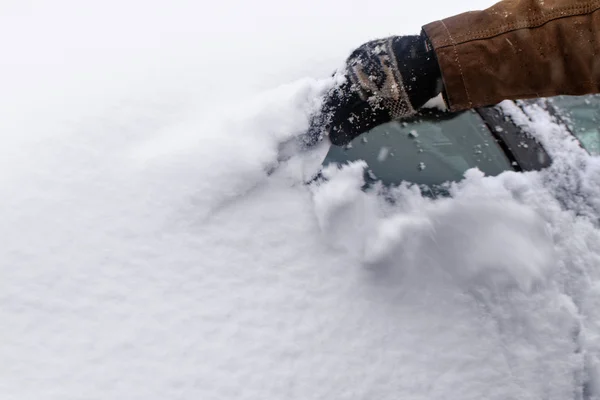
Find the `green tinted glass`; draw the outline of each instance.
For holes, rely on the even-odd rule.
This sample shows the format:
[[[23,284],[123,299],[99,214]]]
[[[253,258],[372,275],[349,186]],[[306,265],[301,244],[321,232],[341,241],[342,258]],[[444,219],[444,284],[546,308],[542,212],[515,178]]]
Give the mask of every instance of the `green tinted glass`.
[[[551,101],[560,116],[587,151],[594,155],[600,155],[600,95],[589,95],[587,96],[560,96],[552,98]]]
[[[392,122],[378,126],[365,134],[355,139],[346,147],[332,147],[324,161],[324,165],[332,162],[341,163],[363,159],[369,165],[369,175],[372,179],[379,180],[388,185],[406,181],[429,186],[436,186],[445,182],[461,180],[466,170],[477,167],[487,175],[496,175],[504,171],[512,169],[508,160],[479,115],[475,112],[466,112],[458,114],[441,114],[426,116],[410,122]]]

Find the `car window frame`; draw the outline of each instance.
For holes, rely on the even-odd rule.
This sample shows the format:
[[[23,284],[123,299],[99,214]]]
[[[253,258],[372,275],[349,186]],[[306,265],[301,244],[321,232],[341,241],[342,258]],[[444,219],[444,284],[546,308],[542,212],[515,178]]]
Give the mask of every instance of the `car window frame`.
[[[551,165],[552,160],[542,145],[524,129],[516,124],[511,117],[505,114],[498,104],[494,106],[477,108],[476,110],[483,119],[492,135],[496,138],[500,146],[513,165],[513,169],[518,172],[527,171],[535,171],[543,169]]]

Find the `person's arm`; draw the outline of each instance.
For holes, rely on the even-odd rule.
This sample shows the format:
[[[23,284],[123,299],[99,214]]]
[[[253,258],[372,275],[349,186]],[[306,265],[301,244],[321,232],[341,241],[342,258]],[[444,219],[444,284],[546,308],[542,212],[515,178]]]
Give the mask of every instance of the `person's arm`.
[[[600,0],[505,0],[485,10],[469,12],[425,25],[420,36],[397,36],[366,43],[358,48],[347,60],[343,83],[328,91],[321,112],[314,118],[310,134],[314,138],[326,133],[333,143],[340,145],[384,122],[411,116],[430,98],[442,92],[450,110],[455,111],[495,104],[503,100],[552,96],[561,94],[578,95],[600,92]]]
[[[428,24],[423,28],[435,51],[443,79],[445,98],[451,110],[459,110],[494,104],[506,99],[517,99],[561,95],[580,95],[600,92],[600,0],[505,0],[485,10],[469,12]]]

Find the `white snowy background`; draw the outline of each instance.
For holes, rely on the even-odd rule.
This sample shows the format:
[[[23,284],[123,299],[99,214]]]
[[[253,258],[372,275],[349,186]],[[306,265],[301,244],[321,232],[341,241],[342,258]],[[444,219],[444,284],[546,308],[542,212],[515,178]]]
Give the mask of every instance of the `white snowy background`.
[[[330,84],[328,76],[361,42],[390,34],[417,33],[424,23],[463,11],[489,6],[491,1],[368,1],[312,0],[272,1],[42,1],[2,0],[0,10],[0,399],[206,399],[592,399],[600,393],[600,161],[587,155],[539,110],[528,109],[529,118],[509,103],[503,106],[546,145],[556,162],[545,172],[484,177],[474,169],[453,190],[453,198],[431,201],[409,187],[398,188],[395,206],[375,194],[361,192],[361,163],[328,172],[330,183],[315,188],[302,185],[303,158],[296,158],[267,179],[263,170],[276,159],[277,143],[303,131],[319,93]]]

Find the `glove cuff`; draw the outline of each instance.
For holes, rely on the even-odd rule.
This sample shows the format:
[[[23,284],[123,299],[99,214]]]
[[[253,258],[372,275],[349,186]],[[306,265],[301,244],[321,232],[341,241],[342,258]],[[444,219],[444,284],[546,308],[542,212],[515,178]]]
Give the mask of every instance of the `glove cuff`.
[[[417,36],[396,36],[391,38],[391,47],[397,61],[397,67],[403,83],[405,91],[412,106],[415,110],[420,108],[430,99],[437,96],[443,89],[442,78],[440,68],[435,53],[424,32]]]

